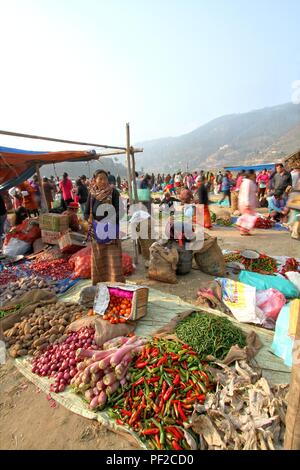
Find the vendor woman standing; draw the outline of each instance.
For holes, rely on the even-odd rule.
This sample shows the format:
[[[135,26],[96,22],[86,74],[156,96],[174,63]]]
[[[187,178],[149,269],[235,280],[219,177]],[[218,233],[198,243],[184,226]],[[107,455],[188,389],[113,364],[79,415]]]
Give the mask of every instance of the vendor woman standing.
[[[125,282],[122,267],[122,254],[121,241],[119,238],[119,216],[120,196],[118,191],[110,186],[107,173],[102,169],[96,171],[90,186],[90,192],[85,211],[85,219],[89,221],[92,241],[92,257],[91,264],[92,284],[95,285],[99,282]],[[107,205],[107,211],[106,209],[100,206]],[[104,232],[108,228],[110,232]]]

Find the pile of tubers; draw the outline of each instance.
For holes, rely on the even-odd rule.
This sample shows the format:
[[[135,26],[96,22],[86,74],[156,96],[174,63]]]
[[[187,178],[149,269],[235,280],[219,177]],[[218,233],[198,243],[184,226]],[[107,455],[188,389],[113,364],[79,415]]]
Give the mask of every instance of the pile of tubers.
[[[49,346],[63,342],[67,337],[66,328],[69,324],[83,316],[85,312],[82,308],[76,304],[71,303],[57,302],[40,308],[36,308],[34,312],[25,317],[21,317],[20,322],[16,323],[12,328],[5,331],[4,336],[6,343],[9,348],[9,354],[14,358],[29,355],[35,356],[39,354]]]
[[[48,281],[41,278],[35,275],[32,275],[27,277],[23,277],[18,280],[14,282],[10,282],[5,289],[1,292],[0,297],[0,305],[5,305],[5,303],[11,301],[14,297],[18,297],[33,289],[47,289],[55,293],[59,293],[59,288],[56,287],[56,281]]]

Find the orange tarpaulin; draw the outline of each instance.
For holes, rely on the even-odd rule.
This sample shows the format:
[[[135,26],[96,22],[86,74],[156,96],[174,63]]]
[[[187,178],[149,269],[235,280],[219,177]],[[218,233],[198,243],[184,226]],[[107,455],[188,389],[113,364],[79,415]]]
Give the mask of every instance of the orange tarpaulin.
[[[97,159],[99,159],[95,151],[70,151],[48,152],[29,152],[16,149],[11,149],[0,147],[0,186],[2,186],[9,181],[20,183],[22,179],[24,180],[32,176],[35,172],[35,168],[36,164],[44,165],[70,161],[76,162]],[[15,184],[11,184],[8,186],[12,186]]]

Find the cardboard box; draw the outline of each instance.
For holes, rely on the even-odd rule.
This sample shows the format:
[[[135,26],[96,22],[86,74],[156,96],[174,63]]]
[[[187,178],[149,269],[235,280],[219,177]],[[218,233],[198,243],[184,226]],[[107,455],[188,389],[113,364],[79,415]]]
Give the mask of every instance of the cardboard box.
[[[132,292],[132,304],[131,313],[127,320],[129,321],[133,321],[143,317],[147,314],[147,307],[148,301],[149,291],[148,287],[141,286],[137,285],[129,285],[122,283],[114,283],[105,282],[97,284],[95,299],[94,304],[94,311],[98,314],[102,316],[104,315],[107,309],[110,300],[110,296],[109,289],[118,289],[122,291]]]
[[[74,232],[66,232],[59,238],[58,242],[60,250],[64,253],[74,253],[78,251],[86,246],[86,235]]]
[[[63,232],[51,231],[42,230],[41,232],[42,234],[42,239],[43,243],[54,245],[58,245],[59,243],[59,239],[63,234]]]
[[[60,232],[62,233],[68,230],[69,226],[69,217],[66,215],[47,213],[46,214],[42,214],[39,219],[39,222],[41,230],[47,231],[51,231]]]

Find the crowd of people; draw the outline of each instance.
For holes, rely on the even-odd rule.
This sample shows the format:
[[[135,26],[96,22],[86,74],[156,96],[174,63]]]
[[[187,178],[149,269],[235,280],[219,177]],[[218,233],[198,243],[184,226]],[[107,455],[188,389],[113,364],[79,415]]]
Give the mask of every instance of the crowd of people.
[[[220,194],[219,205],[225,204],[226,199],[233,213],[245,215],[244,220],[249,220],[255,213],[257,207],[267,207],[269,217],[274,221],[286,222],[289,210],[286,206],[289,190],[300,186],[300,170],[286,171],[282,163],[277,163],[273,172],[264,169],[257,174],[252,170],[247,172],[243,170],[234,175],[229,171],[220,171],[216,173],[200,171],[190,172],[178,172],[174,174],[148,174],[142,175],[136,174],[138,197],[146,206],[150,205],[154,193],[160,193],[160,206],[172,207],[174,202],[189,203],[195,202],[204,206],[204,226],[208,229],[212,228],[209,208],[210,200],[210,193],[216,195]],[[80,225],[78,217],[79,209],[83,219],[88,220],[93,212],[91,208],[91,195],[94,190],[96,173],[91,180],[84,175],[74,181],[70,179],[68,174],[64,173],[61,178],[52,176],[43,178],[41,188],[36,174],[30,181],[25,181],[17,187],[11,189],[0,194],[0,238],[4,236],[7,212],[15,210],[16,220],[26,217],[37,217],[45,200],[47,211],[64,213],[69,216],[70,229],[75,232],[80,231]],[[113,200],[116,202],[120,194],[128,192],[128,181],[103,170],[102,174],[107,180],[107,187],[112,190]],[[246,225],[239,226],[241,235],[250,234]]]
[[[268,207],[268,216],[272,221],[286,223],[288,218],[289,210],[287,206],[288,195],[290,191],[300,187],[300,170],[296,169],[291,172],[286,171],[282,163],[277,163],[274,170],[263,169],[257,174],[252,170],[247,171],[243,170],[234,175],[229,171],[215,173],[202,171],[190,173],[178,172],[172,175],[168,174],[146,175],[138,178],[138,189],[148,188],[149,192],[163,192],[164,196],[161,205],[166,204],[170,208],[176,200],[187,203],[198,202],[204,206],[204,228],[211,228],[210,212],[208,208],[209,204],[209,193],[220,194],[221,196],[218,203],[221,207],[228,199],[228,205],[235,215],[242,215],[240,230],[241,236],[250,235],[251,219],[254,221],[257,207]]]

